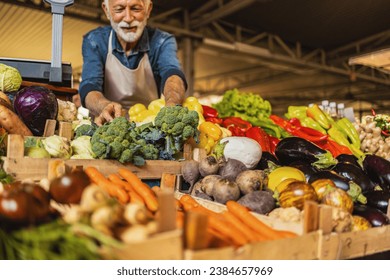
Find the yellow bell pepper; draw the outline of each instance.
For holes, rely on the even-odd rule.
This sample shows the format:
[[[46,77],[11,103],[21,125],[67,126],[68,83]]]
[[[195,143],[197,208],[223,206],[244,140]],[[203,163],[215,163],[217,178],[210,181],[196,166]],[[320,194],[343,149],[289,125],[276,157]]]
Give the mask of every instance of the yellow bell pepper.
[[[205,134],[209,137],[210,137],[216,141],[218,141],[222,136],[222,131],[218,126],[211,122],[207,121],[205,121],[199,125],[199,130],[200,132]]]
[[[200,132],[199,138],[199,142],[197,145],[198,148],[203,148],[206,152],[206,154],[209,154],[211,151],[216,142],[213,138],[208,136],[206,133]]]
[[[136,104],[130,107],[128,112],[129,116],[133,116],[137,115],[141,112],[147,110],[146,106],[144,104],[140,103],[136,103]]]
[[[147,109],[146,106],[140,103],[138,103],[129,108],[129,120],[131,121],[138,122],[142,122],[146,120],[147,119],[153,121],[157,113],[154,113],[154,112]]]
[[[186,98],[182,105],[183,107],[187,107],[190,110],[196,111],[198,113],[199,119],[199,125],[205,121],[203,114],[203,108],[196,97],[191,96]]]
[[[152,100],[154,101],[150,102],[148,106],[148,110],[149,110],[155,113],[156,115],[160,110],[161,108],[165,106],[165,100],[160,98],[161,99]]]

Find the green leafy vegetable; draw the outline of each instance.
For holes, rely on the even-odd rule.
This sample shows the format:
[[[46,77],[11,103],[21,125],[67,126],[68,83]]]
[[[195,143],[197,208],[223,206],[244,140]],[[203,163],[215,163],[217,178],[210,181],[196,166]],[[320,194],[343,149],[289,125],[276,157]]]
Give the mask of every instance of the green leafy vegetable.
[[[20,87],[22,82],[22,78],[19,72],[16,68],[0,63],[0,91],[7,92],[15,91],[19,90]]]

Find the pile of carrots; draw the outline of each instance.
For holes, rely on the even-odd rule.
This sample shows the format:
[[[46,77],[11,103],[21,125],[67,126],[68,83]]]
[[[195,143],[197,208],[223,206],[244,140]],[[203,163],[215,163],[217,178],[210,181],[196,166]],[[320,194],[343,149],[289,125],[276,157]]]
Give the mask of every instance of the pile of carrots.
[[[92,182],[99,186],[104,190],[112,197],[116,198],[121,204],[134,203],[141,203],[145,205],[147,209],[154,213],[158,210],[158,203],[156,193],[134,173],[132,171],[125,168],[119,168],[117,174],[115,173],[111,174],[107,177],[96,168],[88,165],[84,170]]]
[[[208,220],[206,229],[209,236],[209,241],[210,247],[221,246],[234,246],[238,247],[249,243],[295,237],[297,236],[294,232],[276,230],[259,220],[245,207],[235,201],[229,201],[226,203],[227,211],[220,213],[214,212],[201,205],[190,195],[185,194],[176,200],[176,226],[181,229],[184,225],[185,213],[192,211],[206,215]],[[125,168],[119,168],[118,173],[114,173],[106,176],[94,167],[88,166],[84,170],[92,182],[99,186],[104,190],[112,197],[116,198],[121,204],[134,203],[141,203],[145,205],[148,210],[157,215],[159,206],[157,196],[158,190],[152,190],[160,187],[151,188],[146,184],[133,172]]]
[[[192,196],[185,194],[179,200],[184,212],[189,211],[193,211],[207,215],[208,221],[207,231],[214,239],[218,240],[227,245],[240,246],[250,243],[262,241],[274,240],[278,239],[296,237],[295,233],[287,231],[276,230],[259,220],[245,207],[235,201],[229,201],[226,203],[227,211],[220,213],[213,212],[199,204]]]

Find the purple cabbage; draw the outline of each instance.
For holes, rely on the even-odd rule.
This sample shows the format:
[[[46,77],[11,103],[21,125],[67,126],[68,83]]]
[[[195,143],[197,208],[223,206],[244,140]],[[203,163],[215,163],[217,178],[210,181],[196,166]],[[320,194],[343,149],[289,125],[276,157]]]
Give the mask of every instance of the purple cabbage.
[[[48,119],[56,119],[58,111],[58,104],[57,99],[53,92],[45,87],[37,86],[30,86],[22,89],[18,91],[15,97],[14,102],[14,107],[15,111],[18,115],[32,132],[36,136],[42,136],[43,134],[47,118]]]

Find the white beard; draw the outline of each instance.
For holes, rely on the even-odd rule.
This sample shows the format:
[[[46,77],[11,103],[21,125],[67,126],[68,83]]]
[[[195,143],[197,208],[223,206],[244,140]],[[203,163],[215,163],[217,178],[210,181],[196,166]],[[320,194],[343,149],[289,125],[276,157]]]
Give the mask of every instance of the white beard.
[[[111,19],[110,18],[111,24],[111,26],[121,39],[128,43],[133,43],[137,41],[141,36],[146,25],[147,21],[145,18],[145,20],[141,22],[137,21],[134,21],[131,25],[127,23],[122,21],[118,23],[116,23]],[[136,32],[126,32],[120,27],[128,28],[132,26],[137,26],[137,28]]]

